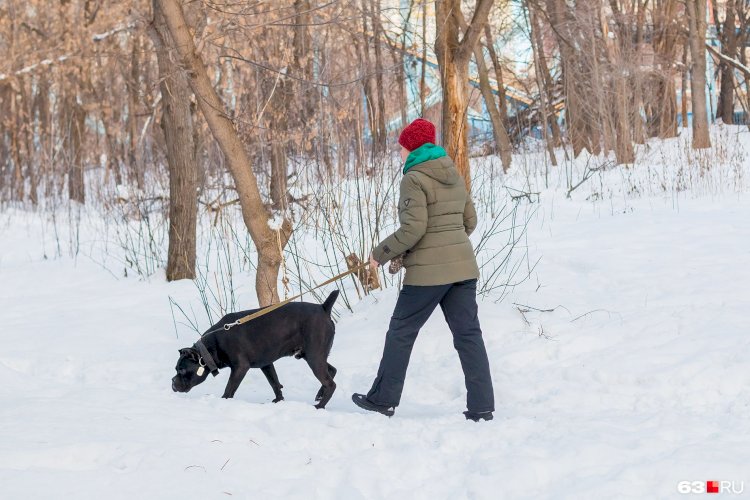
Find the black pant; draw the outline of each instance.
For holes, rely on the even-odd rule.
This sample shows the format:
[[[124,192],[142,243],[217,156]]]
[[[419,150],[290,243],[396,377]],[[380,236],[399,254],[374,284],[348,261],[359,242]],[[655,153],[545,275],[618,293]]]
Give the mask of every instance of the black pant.
[[[394,407],[399,404],[411,352],[419,331],[439,303],[453,335],[454,347],[458,352],[465,378],[468,410],[473,412],[494,411],[494,396],[487,355],[478,318],[476,298],[476,279],[447,285],[429,286],[404,286],[400,293],[387,333],[383,355],[377,376],[366,398],[374,403]]]

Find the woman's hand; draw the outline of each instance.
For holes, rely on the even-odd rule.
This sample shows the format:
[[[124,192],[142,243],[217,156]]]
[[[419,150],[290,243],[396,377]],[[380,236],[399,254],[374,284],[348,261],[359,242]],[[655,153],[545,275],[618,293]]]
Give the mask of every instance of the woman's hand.
[[[370,272],[374,272],[375,270],[380,264],[376,261],[371,253],[369,257],[369,268]]]

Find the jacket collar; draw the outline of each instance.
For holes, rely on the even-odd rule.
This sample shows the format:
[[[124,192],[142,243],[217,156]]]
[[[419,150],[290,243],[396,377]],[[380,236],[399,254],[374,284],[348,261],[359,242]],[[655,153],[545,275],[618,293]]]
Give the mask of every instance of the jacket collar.
[[[416,165],[432,160],[447,156],[446,151],[440,146],[430,143],[426,143],[409,153],[403,168],[403,174],[406,174],[409,169]]]

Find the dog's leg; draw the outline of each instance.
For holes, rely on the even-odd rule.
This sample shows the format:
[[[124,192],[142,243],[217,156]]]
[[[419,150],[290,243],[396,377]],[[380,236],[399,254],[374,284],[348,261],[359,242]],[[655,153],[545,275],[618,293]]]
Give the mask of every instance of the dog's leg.
[[[261,369],[272,388],[275,396],[274,403],[276,403],[284,399],[281,390],[284,387],[280,383],[274,366],[271,364],[261,368]]]
[[[250,367],[245,365],[241,365],[232,368],[228,382],[222,397],[225,398],[232,398],[246,374]]]
[[[324,358],[320,357],[321,358],[316,357],[312,358],[308,355],[305,359],[316,377],[320,381],[322,385],[321,389],[322,393],[319,403],[315,405],[316,408],[323,409],[331,398],[331,397],[335,390],[336,385],[329,371],[328,366],[329,366]]]
[[[333,378],[334,378],[337,372],[336,368],[329,364],[328,365],[328,371],[332,379]],[[323,395],[323,387],[321,387],[318,392],[316,396],[315,401],[319,401],[322,399]]]

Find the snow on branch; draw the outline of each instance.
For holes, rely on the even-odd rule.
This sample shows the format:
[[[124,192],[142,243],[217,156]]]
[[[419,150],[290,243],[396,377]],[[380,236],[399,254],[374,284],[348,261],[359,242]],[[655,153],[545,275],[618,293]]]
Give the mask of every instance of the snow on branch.
[[[743,64],[735,59],[723,54],[715,48],[707,43],[706,46],[712,54],[713,54],[719,59],[727,63],[732,66],[741,71],[746,75],[750,75],[750,67]]]
[[[132,29],[136,26],[135,23],[129,23],[131,24],[117,26],[109,31],[98,34],[92,35],[92,40],[95,42],[99,42],[108,38],[113,35],[124,31],[128,31]]]
[[[9,75],[4,74],[0,74],[0,81],[5,80],[13,76],[18,76],[29,73],[39,67],[45,66],[49,66],[55,63],[62,62],[69,58],[69,55],[65,55],[59,57],[55,59],[46,59],[39,62],[23,68]]]

